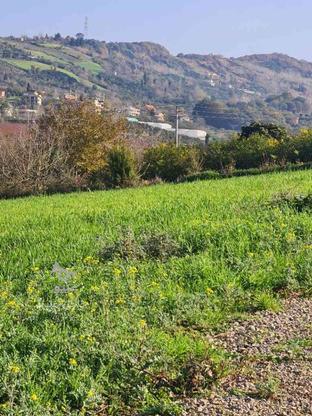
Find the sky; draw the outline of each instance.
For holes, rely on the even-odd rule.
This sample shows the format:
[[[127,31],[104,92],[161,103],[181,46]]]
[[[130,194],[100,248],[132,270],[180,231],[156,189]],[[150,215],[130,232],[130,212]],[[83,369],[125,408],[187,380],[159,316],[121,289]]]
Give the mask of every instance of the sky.
[[[89,24],[89,37],[107,41],[150,41],[162,44],[174,54],[182,53],[221,54],[231,58],[248,54],[277,52],[312,61],[312,0],[144,0],[0,0],[0,36],[51,34],[59,32],[63,35],[73,35],[84,30],[85,17],[88,16]]]

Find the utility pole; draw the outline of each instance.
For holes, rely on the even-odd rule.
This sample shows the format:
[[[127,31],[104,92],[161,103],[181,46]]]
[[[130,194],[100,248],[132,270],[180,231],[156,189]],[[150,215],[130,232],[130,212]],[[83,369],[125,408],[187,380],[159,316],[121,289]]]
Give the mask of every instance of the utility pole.
[[[176,147],[179,147],[179,109],[177,105],[176,107],[176,124],[175,137],[175,141]]]

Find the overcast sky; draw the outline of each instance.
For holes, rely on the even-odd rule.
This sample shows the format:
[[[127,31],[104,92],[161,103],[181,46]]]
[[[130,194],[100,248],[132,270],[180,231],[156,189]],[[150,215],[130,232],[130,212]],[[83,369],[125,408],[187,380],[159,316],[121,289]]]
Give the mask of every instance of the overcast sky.
[[[229,57],[255,53],[280,52],[312,61],[312,0],[145,0],[0,0],[0,36],[25,34],[30,35],[60,32],[64,35],[83,31],[85,15],[89,17],[89,37],[109,41],[140,41],[147,40],[159,43],[165,46],[173,53],[213,53],[222,54]]]

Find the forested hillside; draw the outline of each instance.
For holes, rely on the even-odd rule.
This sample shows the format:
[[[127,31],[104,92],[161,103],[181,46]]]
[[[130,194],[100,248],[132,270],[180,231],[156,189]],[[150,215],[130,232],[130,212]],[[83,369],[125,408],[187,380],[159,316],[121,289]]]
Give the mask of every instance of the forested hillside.
[[[85,40],[79,33],[75,38],[69,37],[63,38],[59,35],[52,37],[30,39],[12,38],[0,38],[0,85],[8,89],[9,96],[17,97],[24,92],[28,84],[33,88],[46,91],[46,97],[56,97],[67,91],[100,96],[104,96],[117,103],[133,103],[150,102],[163,105],[174,104],[184,105],[190,114],[204,123],[218,128],[237,129],[248,121],[259,120],[278,122],[292,128],[309,125],[311,121],[312,104],[312,63],[294,59],[282,54],[255,55],[238,58],[227,58],[217,55],[173,55],[162,46],[148,42],[132,43],[109,43],[92,40]],[[195,104],[198,108],[192,113]]]

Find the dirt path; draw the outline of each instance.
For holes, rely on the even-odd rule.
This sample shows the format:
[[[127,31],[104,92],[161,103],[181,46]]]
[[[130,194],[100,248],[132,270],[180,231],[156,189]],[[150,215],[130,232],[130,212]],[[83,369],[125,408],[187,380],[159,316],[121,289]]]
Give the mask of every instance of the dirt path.
[[[283,416],[312,415],[312,300],[294,298],[284,302],[283,311],[278,313],[265,312],[257,313],[248,321],[235,322],[227,332],[214,338],[214,343],[234,355],[234,363],[236,368],[232,375],[228,376],[208,399],[193,399],[186,401],[184,416],[228,415]]]

